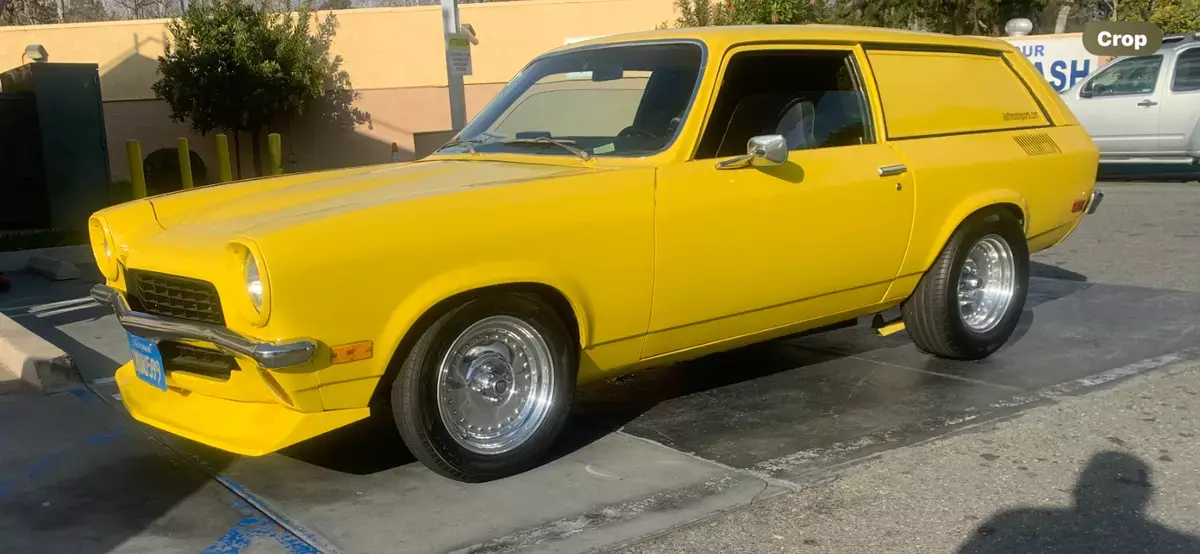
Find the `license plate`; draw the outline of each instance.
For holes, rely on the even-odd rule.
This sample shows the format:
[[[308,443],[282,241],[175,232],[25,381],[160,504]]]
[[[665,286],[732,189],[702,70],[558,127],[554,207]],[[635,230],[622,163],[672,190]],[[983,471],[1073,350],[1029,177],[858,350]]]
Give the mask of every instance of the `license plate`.
[[[136,373],[141,380],[163,391],[169,390],[166,383],[162,356],[155,342],[132,334],[127,334]]]

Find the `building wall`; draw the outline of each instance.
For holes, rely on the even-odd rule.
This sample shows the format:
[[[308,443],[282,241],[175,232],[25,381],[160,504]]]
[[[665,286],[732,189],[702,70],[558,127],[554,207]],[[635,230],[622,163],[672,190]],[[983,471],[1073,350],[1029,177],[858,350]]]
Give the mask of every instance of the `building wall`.
[[[285,156],[292,154],[300,171],[390,161],[392,142],[399,147],[401,159],[412,159],[413,133],[444,130],[450,127],[440,6],[419,7],[340,10],[319,13],[317,17],[335,14],[339,23],[333,51],[342,57],[355,89],[362,94],[356,106],[371,113],[372,123],[347,132],[316,121],[283,122],[269,130],[283,134]],[[185,136],[215,176],[213,136],[201,137],[191,133],[186,123],[171,122],[167,104],[155,98],[150,86],[157,78],[157,59],[169,39],[164,20],[133,21],[0,28],[0,71],[28,62],[23,53],[27,44],[42,44],[53,62],[97,63],[99,67],[113,179],[128,178],[123,144],[132,138],[141,141],[144,155],[158,148],[174,148],[176,138]],[[473,75],[465,77],[468,118],[474,115],[534,56],[578,38],[645,30],[675,18],[673,0],[528,0],[517,2],[462,4],[459,18],[474,27],[481,43],[472,49]],[[253,174],[251,138],[244,134],[240,137],[242,175]]]

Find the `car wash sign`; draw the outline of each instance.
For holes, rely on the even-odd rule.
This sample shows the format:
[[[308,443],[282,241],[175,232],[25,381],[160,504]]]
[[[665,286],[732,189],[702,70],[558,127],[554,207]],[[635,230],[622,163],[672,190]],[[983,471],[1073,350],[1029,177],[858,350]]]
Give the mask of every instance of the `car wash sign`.
[[[1088,52],[1084,45],[1081,33],[1074,34],[1003,37],[1015,46],[1026,56],[1048,81],[1056,91],[1063,92],[1096,70],[1100,64],[1100,58]]]

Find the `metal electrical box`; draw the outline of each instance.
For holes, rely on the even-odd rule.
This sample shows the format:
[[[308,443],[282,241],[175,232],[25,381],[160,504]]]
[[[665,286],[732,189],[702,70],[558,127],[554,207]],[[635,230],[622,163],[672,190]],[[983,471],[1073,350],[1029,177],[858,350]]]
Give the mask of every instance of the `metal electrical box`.
[[[108,205],[108,189],[111,176],[97,64],[76,63],[31,63],[0,73],[0,88],[7,97],[19,96],[31,99],[36,123],[25,123],[15,140],[36,141],[42,168],[42,191],[25,191],[10,198],[24,198],[30,205],[29,216],[37,216],[38,206],[45,206],[38,221],[25,222],[25,228],[85,229],[90,214]],[[0,183],[0,194],[6,189],[35,186],[38,179],[26,179],[19,182]],[[16,129],[5,128],[0,131],[7,134]]]

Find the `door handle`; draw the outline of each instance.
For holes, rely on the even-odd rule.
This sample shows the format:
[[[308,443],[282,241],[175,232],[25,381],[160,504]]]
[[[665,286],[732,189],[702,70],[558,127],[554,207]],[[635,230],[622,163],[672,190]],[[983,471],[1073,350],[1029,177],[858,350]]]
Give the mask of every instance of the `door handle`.
[[[878,168],[878,173],[880,177],[883,177],[897,175],[907,172],[907,167],[903,164],[899,164],[895,165],[891,165]]]
[[[1138,103],[1138,106],[1144,107],[1148,107],[1153,106],[1158,104],[1157,102],[1147,99]]]

